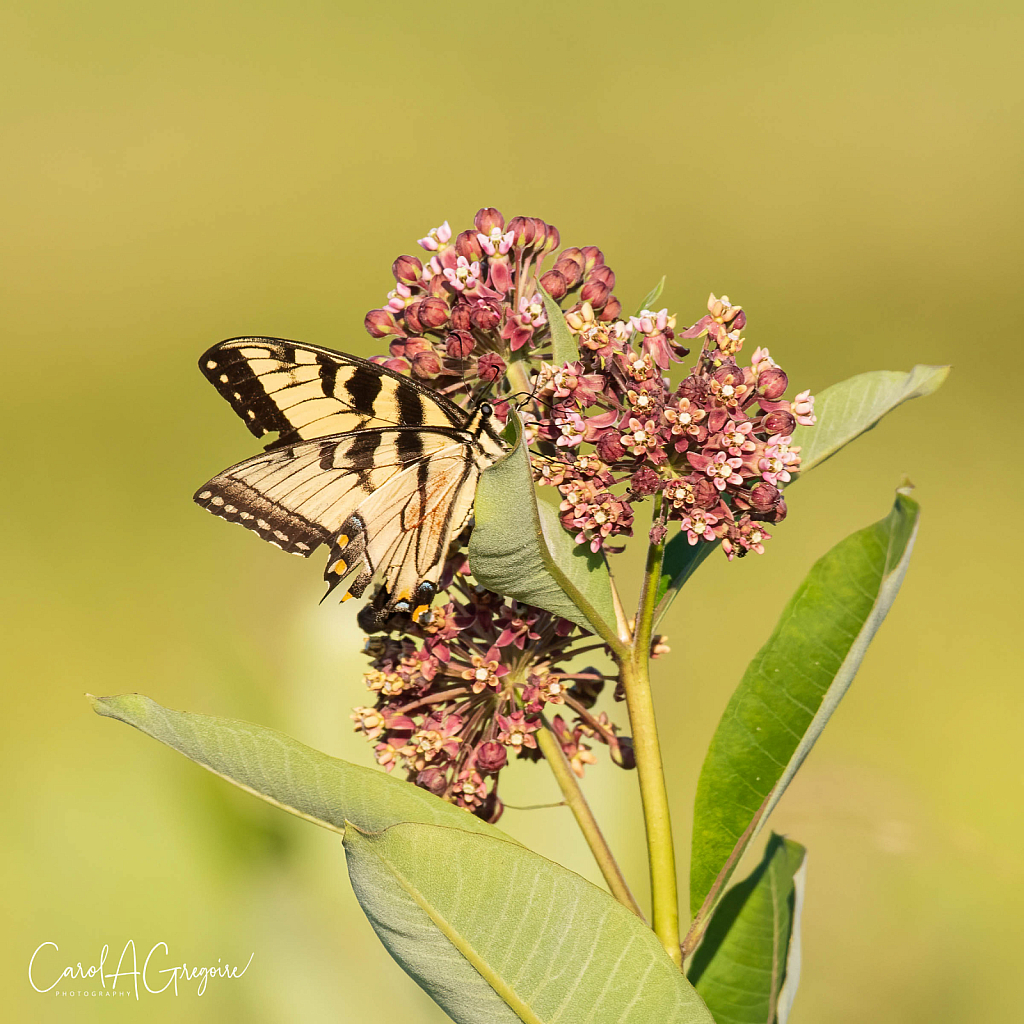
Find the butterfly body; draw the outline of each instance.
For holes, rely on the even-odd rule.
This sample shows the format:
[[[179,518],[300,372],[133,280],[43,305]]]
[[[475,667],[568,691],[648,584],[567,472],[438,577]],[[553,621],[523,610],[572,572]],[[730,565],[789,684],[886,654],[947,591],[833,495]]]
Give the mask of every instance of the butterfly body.
[[[467,411],[416,381],[358,357],[280,339],[236,338],[215,345],[201,357],[199,367],[258,438],[275,431],[279,436],[262,453],[218,474],[196,493],[195,502],[222,518],[240,523],[281,549],[307,557],[323,543],[331,546],[325,578],[331,590],[354,573],[347,595],[360,596],[375,576],[381,576],[387,593],[380,618],[428,605],[436,590],[447,549],[470,517],[478,475],[507,454],[491,409],[484,404]]]

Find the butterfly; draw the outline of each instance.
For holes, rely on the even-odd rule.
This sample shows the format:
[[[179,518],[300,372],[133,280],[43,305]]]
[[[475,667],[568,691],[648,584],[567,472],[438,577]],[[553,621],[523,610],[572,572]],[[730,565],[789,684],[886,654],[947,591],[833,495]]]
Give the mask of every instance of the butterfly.
[[[470,517],[479,474],[508,454],[492,406],[482,401],[467,410],[415,380],[358,357],[315,346],[275,338],[241,337],[215,344],[199,359],[200,370],[258,438],[275,431],[278,436],[262,453],[221,472],[196,492],[194,501],[217,516],[246,526],[267,542],[307,558],[323,543],[331,547],[326,569],[327,595],[346,578],[355,574],[342,600],[360,596],[376,576],[384,587],[374,604],[378,624],[397,613],[419,617],[435,597],[446,553]]]

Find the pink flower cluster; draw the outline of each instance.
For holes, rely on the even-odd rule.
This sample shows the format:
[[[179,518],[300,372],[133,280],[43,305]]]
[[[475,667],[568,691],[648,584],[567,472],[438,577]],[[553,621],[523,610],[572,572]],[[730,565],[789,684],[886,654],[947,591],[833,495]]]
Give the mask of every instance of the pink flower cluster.
[[[800,448],[792,443],[795,427],[814,424],[813,398],[805,391],[787,400],[788,376],[764,348],[756,348],[748,366],[738,363],[747,316],[741,307],[711,294],[705,315],[680,333],[667,309],[643,310],[625,319],[613,290],[616,278],[596,246],[559,248],[559,231],[538,218],[516,217],[507,222],[496,208],[478,211],[473,227],[455,235],[447,222],[418,240],[426,258],[401,255],[392,266],[396,284],[383,306],[366,314],[365,325],[371,336],[389,339],[389,353],[378,360],[469,406],[485,386],[499,416],[506,416],[514,399],[528,439],[536,481],[559,488],[562,526],[593,552],[615,553],[633,530],[635,505],[649,498],[656,504],[650,539],[661,542],[675,521],[690,545],[719,541],[728,558],[764,551],[768,528],[787,515],[781,489],[800,468]],[[537,759],[536,734],[548,705],[563,706],[570,720],[554,714],[549,724],[578,775],[594,760],[591,742],[605,742],[615,763],[632,768],[632,748],[605,716],[591,711],[606,678],[594,668],[578,673],[564,671],[569,658],[604,646],[552,614],[504,599],[474,584],[463,556],[467,533],[453,546],[441,585],[449,600],[417,621],[398,615],[386,624],[389,636],[370,638],[372,706],[355,708],[355,727],[374,742],[378,761],[390,771],[398,765],[419,785],[491,821],[501,814],[496,778],[511,756]],[[540,288],[560,305],[579,357],[559,366],[553,362],[552,331]],[[700,344],[694,363],[675,385],[667,372]],[[361,619],[369,633],[377,628],[373,605]],[[663,638],[655,639],[652,655],[668,650]]]
[[[442,392],[470,397],[482,383],[501,382],[514,355],[526,349],[531,359],[550,357],[550,332],[538,283],[557,300],[577,291],[605,321],[616,318],[622,307],[611,291],[616,278],[597,247],[567,248],[558,253],[551,268],[544,272],[543,264],[559,245],[559,231],[539,218],[515,217],[507,223],[499,210],[484,207],[475,216],[474,227],[454,235],[447,221],[418,241],[428,258],[400,255],[391,267],[396,283],[385,305],[366,314],[364,325],[372,337],[389,339],[390,356],[380,360],[393,369],[411,374]]]
[[[448,563],[444,580],[449,600],[416,623],[407,617],[391,624],[399,636],[372,636],[365,647],[373,660],[365,681],[376,700],[370,705],[353,708],[354,727],[374,742],[377,762],[389,770],[404,768],[410,781],[492,822],[503,812],[497,792],[498,776],[511,757],[539,759],[535,736],[545,709],[572,714],[570,723],[555,713],[551,726],[575,772],[582,777],[585,764],[595,763],[591,741],[608,744],[617,763],[632,768],[632,751],[628,737],[619,736],[605,714],[590,713],[606,678],[594,668],[572,673],[563,664],[583,651],[600,649],[600,643],[579,647],[588,640],[574,625],[547,612],[509,601],[472,583],[464,557],[457,553]]]
[[[720,540],[728,558],[754,551],[762,554],[769,535],[765,523],[779,522],[787,512],[780,490],[799,468],[800,455],[791,435],[798,424],[814,424],[813,398],[805,391],[791,401],[784,398],[789,378],[765,349],[756,349],[749,367],[737,364],[746,317],[740,307],[711,295],[707,315],[677,337],[669,312],[644,310],[628,321],[600,321],[585,301],[565,314],[579,344],[580,360],[557,368],[545,363],[539,367],[537,403],[529,424],[536,480],[559,488],[562,525],[593,551],[612,551],[615,538],[631,535],[636,501],[660,494],[660,514],[653,530],[661,537],[669,521],[678,520],[690,543]],[[689,353],[681,340],[702,340],[695,365],[675,388],[663,371]]]

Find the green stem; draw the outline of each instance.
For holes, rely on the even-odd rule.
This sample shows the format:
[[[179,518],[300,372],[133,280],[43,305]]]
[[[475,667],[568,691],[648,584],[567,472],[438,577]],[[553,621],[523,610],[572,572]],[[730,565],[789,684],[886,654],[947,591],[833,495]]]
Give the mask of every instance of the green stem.
[[[558,783],[566,803],[571,809],[612,894],[620,902],[642,919],[643,914],[631,893],[620,869],[587,802],[577,779],[559,742],[546,718],[542,718],[542,728],[535,733],[538,745]]]
[[[649,659],[654,611],[664,555],[664,540],[649,547],[632,648],[628,656],[620,659],[619,664],[630,719],[647,836],[652,898],[652,926],[670,958],[681,967],[677,882],[668,797],[656,724],[649,670]],[[655,501],[653,520],[660,522],[660,496]]]
[[[514,353],[507,366],[506,376],[512,388],[512,394],[522,393],[529,394],[531,389],[528,367],[525,359],[521,358],[517,359]]]

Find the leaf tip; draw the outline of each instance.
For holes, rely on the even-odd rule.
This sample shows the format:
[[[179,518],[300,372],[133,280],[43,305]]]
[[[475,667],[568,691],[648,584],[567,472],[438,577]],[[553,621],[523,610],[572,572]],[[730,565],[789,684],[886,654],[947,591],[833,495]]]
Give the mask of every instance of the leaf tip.
[[[923,397],[931,394],[938,390],[947,379],[952,369],[951,364],[916,364],[910,371],[911,377],[922,377],[922,381],[909,397]]]

